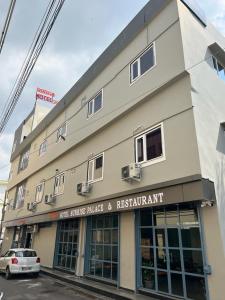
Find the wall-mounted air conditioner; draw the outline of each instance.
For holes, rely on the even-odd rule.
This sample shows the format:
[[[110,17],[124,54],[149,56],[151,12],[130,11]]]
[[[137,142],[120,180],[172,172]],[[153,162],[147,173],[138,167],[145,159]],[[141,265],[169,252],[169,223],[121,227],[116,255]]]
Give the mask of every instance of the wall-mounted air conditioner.
[[[140,181],[141,179],[141,165],[137,163],[132,163],[126,166],[121,169],[121,176],[122,180],[130,181],[134,180],[136,181]]]
[[[27,203],[27,209],[28,211],[32,211],[36,210],[37,206],[37,203],[35,202],[29,202],[31,203]]]
[[[44,203],[50,205],[55,203],[56,201],[56,196],[51,194],[47,194],[49,195],[45,195],[44,199]]]
[[[89,193],[90,193],[91,189],[91,184],[87,182],[84,182],[77,184],[77,194],[80,195],[85,195]]]

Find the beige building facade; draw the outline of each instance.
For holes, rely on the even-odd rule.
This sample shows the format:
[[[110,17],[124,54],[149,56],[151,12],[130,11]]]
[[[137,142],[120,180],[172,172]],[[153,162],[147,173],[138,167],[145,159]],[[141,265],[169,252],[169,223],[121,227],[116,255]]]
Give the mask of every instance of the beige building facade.
[[[165,297],[162,299],[223,300],[225,265],[224,182],[223,169],[224,165],[225,143],[224,137],[225,107],[223,96],[225,92],[225,52],[225,40],[213,29],[199,10],[186,1],[174,0],[151,0],[104,52],[64,97],[24,139],[24,130],[31,117],[27,118],[16,131],[11,159],[11,169],[4,218],[5,235],[2,252],[11,247],[31,247],[37,250],[43,266],[106,283],[135,292]]]

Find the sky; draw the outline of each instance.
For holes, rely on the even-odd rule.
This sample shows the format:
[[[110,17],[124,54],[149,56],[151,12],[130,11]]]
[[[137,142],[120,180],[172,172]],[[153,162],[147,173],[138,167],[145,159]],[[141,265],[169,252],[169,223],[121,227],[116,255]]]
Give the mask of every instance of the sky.
[[[9,164],[12,145],[13,141],[14,131],[31,111],[35,102],[35,94],[37,86],[51,91],[56,94],[56,99],[60,100],[96,59],[141,9],[149,0],[97,0],[93,1],[87,0],[66,0],[53,28],[41,53],[21,96],[18,104],[4,133],[0,138],[0,179],[7,179],[10,167]],[[1,113],[11,91],[39,24],[49,2],[49,0],[17,0],[8,32],[2,52],[0,55],[0,113]],[[225,0],[204,0],[198,2],[209,20],[217,27],[219,31],[225,35]],[[2,29],[10,0],[0,1],[0,33]]]

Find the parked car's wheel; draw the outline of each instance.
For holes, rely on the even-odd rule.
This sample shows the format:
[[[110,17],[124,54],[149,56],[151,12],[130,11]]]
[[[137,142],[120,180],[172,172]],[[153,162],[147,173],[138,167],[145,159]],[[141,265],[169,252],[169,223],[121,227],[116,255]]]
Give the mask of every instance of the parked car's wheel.
[[[36,278],[39,276],[39,272],[35,272],[34,274],[33,272],[33,277]]]
[[[10,270],[8,266],[6,269],[5,277],[7,280],[11,279],[11,275],[12,277]]]

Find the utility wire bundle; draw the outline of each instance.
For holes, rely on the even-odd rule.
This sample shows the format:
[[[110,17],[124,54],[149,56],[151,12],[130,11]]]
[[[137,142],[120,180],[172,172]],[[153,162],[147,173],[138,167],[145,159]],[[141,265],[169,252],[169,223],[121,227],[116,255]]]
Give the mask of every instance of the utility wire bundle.
[[[10,23],[14,8],[16,0],[11,0],[6,18],[3,28],[1,35],[0,42],[0,53],[1,53],[7,33],[9,25],[9,23]]]
[[[45,43],[50,32],[61,9],[65,1],[66,0],[51,0],[47,8],[40,24],[36,33],[33,41],[24,62],[14,85],[3,109],[0,119],[0,136],[1,136],[12,114],[15,107],[19,100],[19,98],[35,64],[38,58]]]

